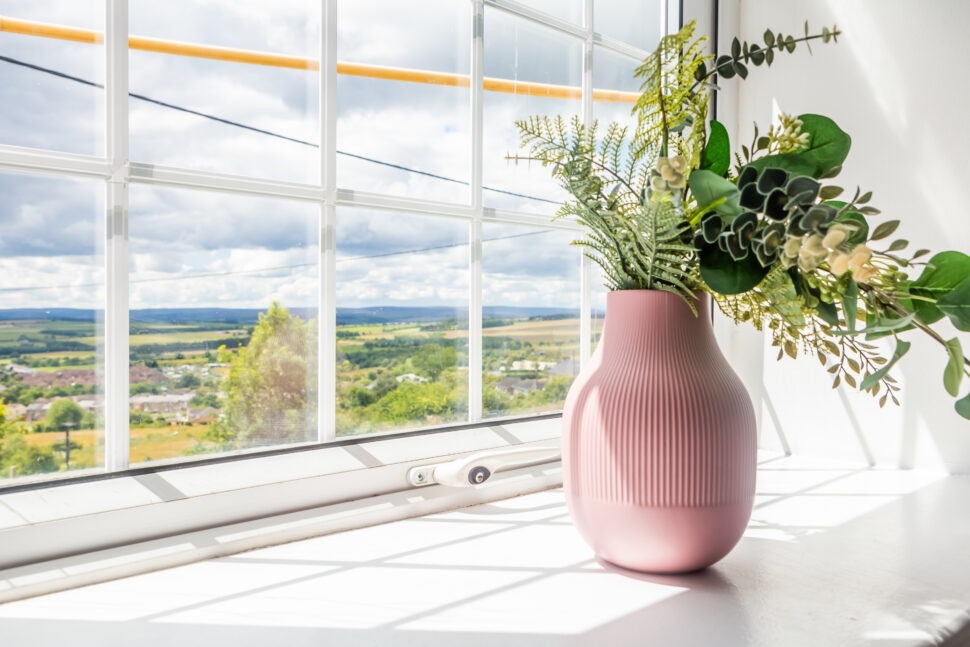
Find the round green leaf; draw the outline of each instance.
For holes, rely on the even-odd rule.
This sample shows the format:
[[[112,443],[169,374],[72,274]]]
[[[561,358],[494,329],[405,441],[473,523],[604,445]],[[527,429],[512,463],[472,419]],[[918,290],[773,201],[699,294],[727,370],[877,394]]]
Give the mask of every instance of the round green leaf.
[[[918,279],[910,283],[909,290],[913,295],[936,299],[940,299],[970,277],[970,256],[956,251],[945,251],[932,256],[928,265]],[[942,318],[945,314],[936,304],[915,298],[913,305],[919,317],[924,323],[931,324]]]
[[[706,145],[701,154],[700,169],[708,170],[720,176],[724,176],[730,168],[730,147],[729,136],[724,125],[713,119],[710,123],[710,133]]]
[[[761,266],[754,254],[750,254],[740,261],[735,261],[729,253],[722,251],[716,244],[704,248],[699,254],[701,277],[711,289],[721,294],[739,294],[755,288],[767,274],[770,269]]]
[[[753,161],[750,165],[760,169],[768,167],[782,168],[794,174],[811,176],[820,179],[842,165],[847,156],[851,146],[851,137],[839,128],[837,124],[828,117],[812,114],[798,115],[803,122],[802,131],[810,134],[807,148],[797,152],[771,155]]]

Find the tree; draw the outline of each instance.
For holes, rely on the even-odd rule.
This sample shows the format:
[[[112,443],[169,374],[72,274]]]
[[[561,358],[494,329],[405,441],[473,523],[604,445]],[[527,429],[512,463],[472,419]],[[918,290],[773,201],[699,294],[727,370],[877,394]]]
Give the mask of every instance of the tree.
[[[51,448],[44,449],[28,445],[22,432],[8,428],[3,436],[2,443],[0,443],[0,469],[8,476],[11,472],[11,467],[15,468],[13,473],[19,475],[25,475],[57,471],[57,466]]]
[[[65,440],[52,446],[53,451],[64,452],[66,469],[70,469],[70,455],[72,451],[81,449],[81,445],[70,440],[70,430],[79,428],[84,414],[83,409],[72,400],[62,399],[54,402],[51,406],[46,417],[49,428],[54,431],[65,431]]]
[[[374,416],[376,420],[387,422],[421,421],[430,415],[451,413],[454,405],[451,392],[443,385],[439,383],[428,383],[416,384],[404,382],[398,388],[391,392],[374,404]]]
[[[268,311],[260,314],[248,346],[240,349],[230,362],[229,374],[225,382],[226,401],[225,420],[213,425],[209,437],[216,442],[239,445],[268,444],[304,440],[308,438],[310,429],[315,429],[316,409],[311,391],[316,382],[316,327],[292,315],[275,301]]]
[[[46,417],[48,428],[54,431],[64,431],[79,428],[84,414],[83,409],[76,403],[67,399],[62,399],[56,401],[52,404]]]
[[[176,383],[176,388],[198,388],[201,384],[200,379],[195,375],[191,373],[186,373],[179,378]]]
[[[454,347],[443,347],[434,343],[424,345],[412,356],[411,360],[416,372],[433,380],[437,380],[443,371],[447,368],[455,366],[457,362],[456,353]]]

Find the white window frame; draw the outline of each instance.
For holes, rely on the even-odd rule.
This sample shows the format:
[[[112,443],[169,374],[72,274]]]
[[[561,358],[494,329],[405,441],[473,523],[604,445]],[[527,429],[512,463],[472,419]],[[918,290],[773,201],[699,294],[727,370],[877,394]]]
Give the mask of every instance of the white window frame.
[[[99,179],[105,186],[105,410],[105,463],[103,468],[30,482],[21,479],[0,488],[0,557],[0,569],[151,539],[162,533],[181,533],[314,506],[330,506],[372,495],[408,491],[407,469],[476,451],[514,446],[552,446],[559,442],[558,414],[482,420],[482,223],[516,224],[546,229],[579,230],[576,225],[531,213],[485,208],[482,197],[484,12],[487,6],[582,40],[582,120],[592,122],[593,45],[642,60],[646,52],[593,31],[593,0],[584,0],[582,27],[511,0],[468,0],[471,36],[471,175],[469,204],[463,205],[343,189],[336,184],[337,0],[321,0],[320,101],[320,178],[315,185],[131,162],[128,157],[128,0],[105,0],[106,146],[104,157],[0,145],[0,169]],[[183,188],[315,203],[319,208],[319,422],[317,442],[204,456],[129,467],[128,187],[132,184]],[[422,430],[407,430],[342,438],[335,437],[336,279],[336,208],[359,207],[390,212],[443,216],[467,221],[469,249],[469,409],[467,422]],[[437,505],[457,506],[561,484],[556,462],[541,467],[498,474],[493,496],[476,487],[436,497]],[[580,356],[585,365],[591,350],[591,263],[577,250],[576,261],[580,266]],[[165,490],[190,473],[212,485],[178,499],[126,497],[118,493],[151,491],[144,478],[151,478]],[[409,498],[367,522],[429,512],[422,500],[441,487],[433,485],[414,501]],[[664,0],[659,19],[667,32],[679,23],[679,3]],[[21,522],[4,516],[4,509],[40,510],[38,518],[25,513]],[[63,542],[43,540],[43,536],[74,539],[66,552]],[[226,479],[227,469],[238,476]]]

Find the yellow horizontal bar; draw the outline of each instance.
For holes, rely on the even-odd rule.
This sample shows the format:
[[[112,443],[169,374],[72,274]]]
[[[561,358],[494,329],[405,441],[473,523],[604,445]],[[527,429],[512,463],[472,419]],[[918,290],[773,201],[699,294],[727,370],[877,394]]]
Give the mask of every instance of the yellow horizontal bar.
[[[315,59],[249,50],[203,45],[137,36],[129,36],[129,49],[199,58],[304,70],[319,70],[319,61]],[[337,62],[337,74],[380,79],[461,87],[470,87],[469,75],[345,62]],[[0,16],[0,31],[102,45],[104,37],[102,32],[60,25],[16,19]],[[579,87],[485,77],[483,81],[483,90],[513,94],[579,100],[582,93]],[[635,103],[640,95],[635,92],[593,89],[593,101],[601,102]]]

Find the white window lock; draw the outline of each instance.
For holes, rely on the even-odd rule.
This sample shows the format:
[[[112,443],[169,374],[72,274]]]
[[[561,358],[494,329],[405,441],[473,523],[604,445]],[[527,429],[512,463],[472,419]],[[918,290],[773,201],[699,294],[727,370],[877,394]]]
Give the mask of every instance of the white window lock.
[[[453,487],[468,487],[484,484],[494,472],[516,468],[534,463],[555,461],[560,458],[560,449],[556,447],[535,447],[485,451],[444,463],[432,464],[411,468],[408,473],[408,482],[414,486],[437,484]]]

